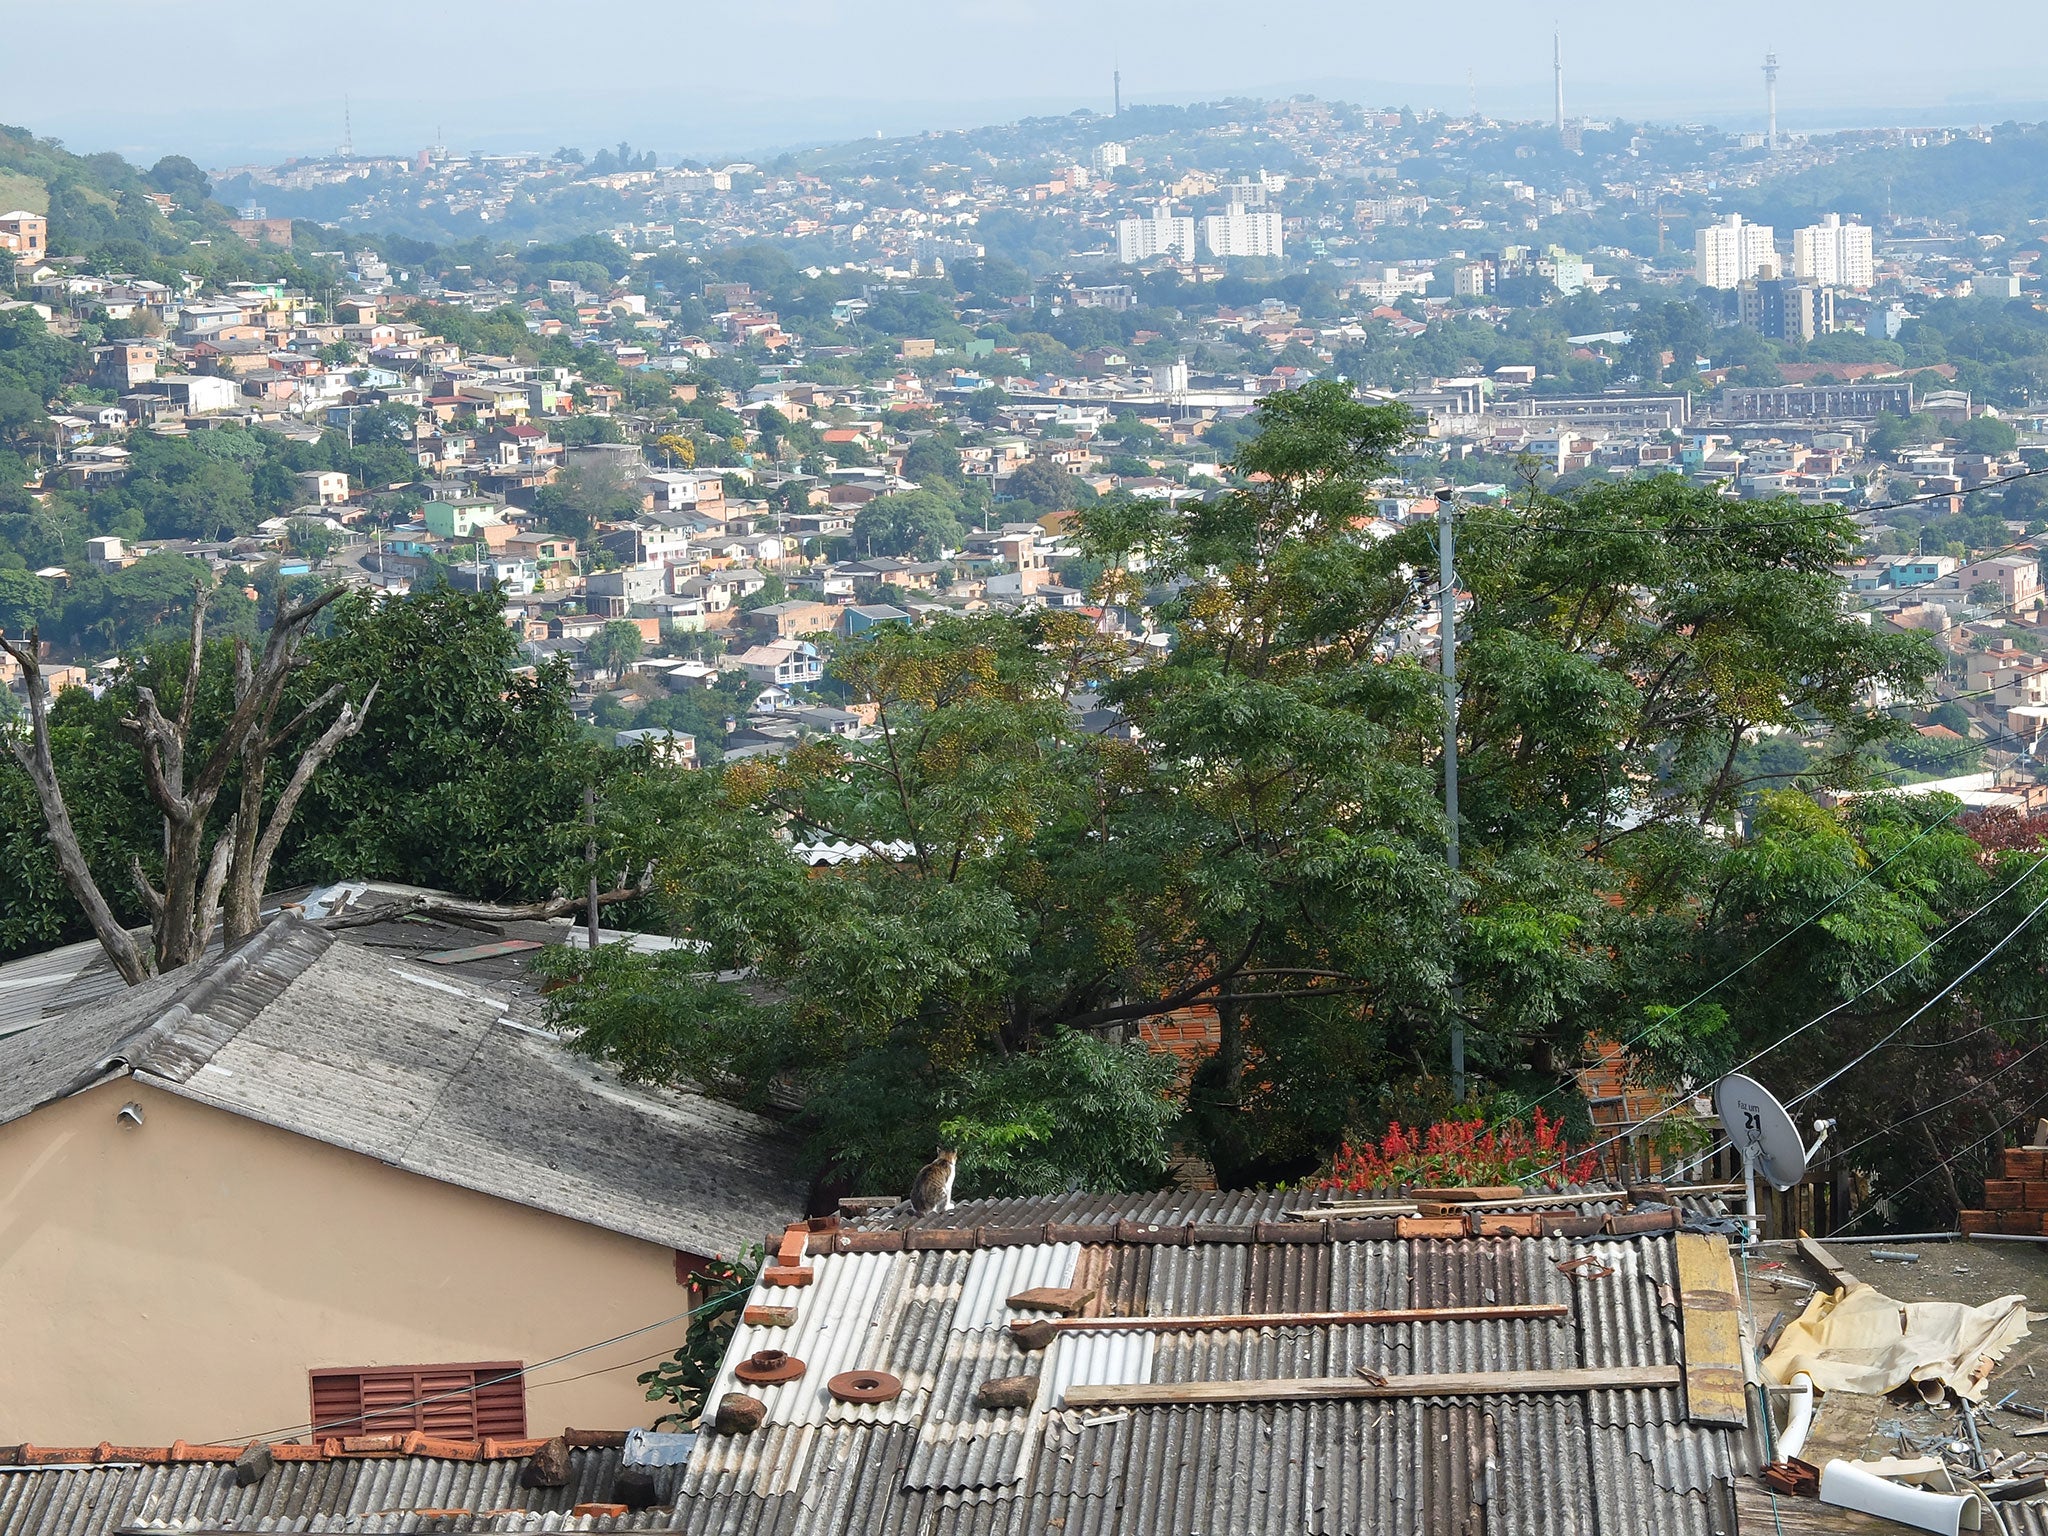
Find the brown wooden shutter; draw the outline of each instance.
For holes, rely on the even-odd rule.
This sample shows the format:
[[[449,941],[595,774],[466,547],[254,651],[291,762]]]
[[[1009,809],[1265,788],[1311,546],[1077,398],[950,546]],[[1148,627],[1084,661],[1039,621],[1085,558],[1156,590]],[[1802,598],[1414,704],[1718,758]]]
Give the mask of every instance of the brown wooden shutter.
[[[316,1438],[419,1431],[439,1438],[468,1441],[524,1438],[526,1422],[524,1380],[519,1361],[318,1370],[310,1372],[312,1419]]]

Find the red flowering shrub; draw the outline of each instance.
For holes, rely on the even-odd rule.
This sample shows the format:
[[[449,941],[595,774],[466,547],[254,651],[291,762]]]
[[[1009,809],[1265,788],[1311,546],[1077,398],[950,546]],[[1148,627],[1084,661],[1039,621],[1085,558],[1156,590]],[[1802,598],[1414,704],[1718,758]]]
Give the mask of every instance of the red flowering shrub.
[[[1530,1126],[1513,1120],[1491,1127],[1477,1120],[1439,1120],[1423,1131],[1392,1123],[1378,1142],[1344,1143],[1317,1188],[1326,1192],[1358,1193],[1399,1184],[1441,1187],[1515,1184],[1538,1178],[1550,1187],[1589,1180],[1598,1164],[1592,1152],[1574,1152],[1565,1138],[1562,1120],[1547,1117],[1539,1106],[1533,1111]]]
[[[2048,817],[2026,816],[2007,808],[1993,807],[1978,811],[1966,812],[1957,817],[1955,825],[1979,845],[1980,860],[1988,865],[1995,862],[1998,854],[2008,851],[2033,851],[2039,849],[2048,833]]]

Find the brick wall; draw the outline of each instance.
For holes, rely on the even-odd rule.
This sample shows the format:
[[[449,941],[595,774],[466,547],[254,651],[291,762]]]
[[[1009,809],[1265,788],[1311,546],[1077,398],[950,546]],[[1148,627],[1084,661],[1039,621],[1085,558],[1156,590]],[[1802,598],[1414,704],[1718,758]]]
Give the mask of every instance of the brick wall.
[[[2005,1148],[2001,1154],[2000,1176],[1985,1179],[1983,1209],[1959,1212],[1959,1228],[1964,1234],[1999,1233],[2018,1235],[2048,1235],[2048,1148]]]

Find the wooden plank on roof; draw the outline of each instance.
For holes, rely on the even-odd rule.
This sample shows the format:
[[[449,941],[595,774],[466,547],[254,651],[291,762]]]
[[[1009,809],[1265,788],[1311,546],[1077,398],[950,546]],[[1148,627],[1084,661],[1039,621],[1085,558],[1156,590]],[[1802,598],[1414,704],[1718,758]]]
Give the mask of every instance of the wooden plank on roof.
[[[1683,1371],[1674,1365],[1467,1373],[1436,1373],[1375,1378],[1369,1376],[1253,1379],[1242,1380],[1070,1386],[1064,1395],[1064,1405],[1068,1408],[1316,1400],[1383,1399],[1518,1394],[1573,1393],[1610,1388],[1679,1386]]]
[[[1885,1519],[1821,1504],[1815,1499],[1776,1495],[1756,1478],[1740,1474],[1732,1480],[1737,1529],[1745,1536],[1753,1532],[1768,1536],[1852,1536],[1897,1536],[1904,1527]]]
[[[1802,1231],[1797,1238],[1798,1251],[1809,1261],[1825,1273],[1834,1287],[1844,1289],[1852,1287],[1859,1283],[1857,1277],[1820,1243]]]
[[[1881,1412],[1891,1412],[1885,1397],[1842,1391],[1823,1393],[1799,1460],[1818,1470],[1834,1459],[1849,1461],[1861,1460],[1873,1435]]]
[[[1689,1422],[1741,1426],[1748,1421],[1740,1327],[1741,1313],[1731,1252],[1726,1237],[1681,1232],[1675,1235],[1684,1347],[1684,1376],[1687,1415]]]
[[[1272,1313],[1163,1315],[1136,1317],[1070,1316],[1048,1320],[1047,1326],[1057,1331],[1175,1331],[1226,1330],[1308,1326],[1384,1325],[1429,1322],[1563,1319],[1570,1310],[1565,1303],[1520,1303],[1516,1304],[1394,1308],[1344,1311],[1277,1311]]]

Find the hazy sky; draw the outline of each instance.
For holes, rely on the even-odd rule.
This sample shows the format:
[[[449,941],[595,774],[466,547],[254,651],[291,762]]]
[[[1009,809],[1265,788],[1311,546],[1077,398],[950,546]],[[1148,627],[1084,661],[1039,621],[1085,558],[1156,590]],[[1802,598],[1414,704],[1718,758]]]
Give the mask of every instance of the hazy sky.
[[[1109,106],[1111,68],[1121,67],[1127,103],[1291,93],[1462,110],[1470,96],[1496,116],[1549,116],[1552,11],[1517,0],[1387,4],[1380,0],[1095,0],[1091,5],[1034,0],[765,0],[615,0],[579,6],[533,0],[357,0],[226,5],[215,0],[0,0],[12,65],[0,119],[57,136],[78,151],[113,149],[140,160],[180,151],[211,167],[331,151],[342,139],[344,98],[350,103],[357,152],[403,152],[440,140],[455,149],[593,148],[622,139],[666,154],[714,155]],[[1950,14],[1916,0],[1867,0],[1848,8],[1796,0],[1723,0],[1711,5],[1583,0],[1555,9],[1563,28],[1568,113],[1757,127],[1763,114],[1759,66],[1767,48],[1778,53],[1783,127],[2048,119],[2048,5],[2035,0],[1979,0]]]

